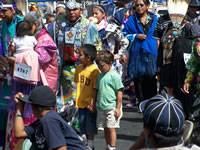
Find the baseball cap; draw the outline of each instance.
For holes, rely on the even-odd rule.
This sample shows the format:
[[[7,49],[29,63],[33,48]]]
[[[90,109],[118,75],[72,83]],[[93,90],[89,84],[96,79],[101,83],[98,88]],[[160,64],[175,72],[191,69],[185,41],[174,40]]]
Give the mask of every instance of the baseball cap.
[[[152,130],[153,132],[158,133],[162,135],[167,136],[177,135],[183,131],[185,118],[184,117],[183,108],[181,102],[177,99],[176,99],[172,96],[169,95],[165,93],[163,93],[155,96],[148,100],[146,100],[140,103],[139,108],[142,113],[143,111],[144,126]]]
[[[31,91],[30,95],[24,95],[24,97],[19,97],[19,101],[20,100],[26,103],[34,104],[42,106],[51,107],[51,106],[55,106],[56,102],[56,97],[54,92],[47,86],[39,86],[35,88]]]

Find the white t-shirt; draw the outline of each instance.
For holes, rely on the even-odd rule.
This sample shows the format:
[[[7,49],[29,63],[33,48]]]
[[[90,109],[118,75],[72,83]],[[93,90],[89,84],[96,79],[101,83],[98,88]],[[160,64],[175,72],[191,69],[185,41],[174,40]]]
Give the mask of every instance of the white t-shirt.
[[[36,38],[34,36],[30,36],[26,35],[22,37],[15,37],[13,40],[13,46],[15,46],[16,50],[16,52],[14,54],[15,57],[23,52],[27,51],[28,50],[34,50],[35,45],[36,47],[37,42]]]

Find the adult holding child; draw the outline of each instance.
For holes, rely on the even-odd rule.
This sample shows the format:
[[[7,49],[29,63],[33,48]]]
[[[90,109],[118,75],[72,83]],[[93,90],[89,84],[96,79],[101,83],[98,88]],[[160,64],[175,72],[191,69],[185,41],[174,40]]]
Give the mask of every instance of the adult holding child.
[[[153,96],[157,93],[156,82],[155,73],[156,75],[157,69],[156,61],[157,59],[157,40],[154,36],[155,24],[156,26],[157,19],[156,15],[148,11],[148,8],[150,4],[149,0],[136,0],[136,13],[132,16],[130,16],[122,32],[124,32],[126,37],[128,38],[130,43],[129,48],[128,74],[130,77],[134,79],[134,81],[136,92],[136,96],[140,102]]]
[[[0,55],[4,57],[8,55],[7,47],[9,43],[10,40],[14,38],[15,34],[16,26],[20,21],[23,21],[23,17],[20,17],[16,15],[15,11],[15,7],[16,5],[12,3],[9,3],[5,0],[3,0],[1,4],[0,13],[1,19],[2,19],[0,23],[0,30],[1,44]],[[8,106],[8,102],[7,100],[9,99],[11,92],[11,86],[8,86],[6,80],[2,81],[0,81],[1,88],[0,91],[0,112],[1,116],[0,129],[0,149],[3,148],[4,150],[5,140],[6,122],[8,113],[7,110]]]
[[[14,77],[12,92],[12,97],[10,102],[9,113],[9,117],[7,125],[7,138],[6,149],[11,149],[20,148],[21,144],[18,144],[21,142],[14,138],[13,129],[13,123],[15,116],[16,109],[16,105],[13,98],[15,94],[19,92],[23,92],[25,94],[29,94],[32,89],[41,84],[44,84],[49,86],[54,92],[55,93],[57,88],[57,84],[58,68],[56,52],[57,48],[53,40],[49,34],[47,32],[42,23],[42,20],[40,16],[37,12],[31,12],[26,15],[24,20],[32,27],[32,32],[37,40],[37,44],[34,51],[23,52],[23,53],[16,57],[15,64],[16,67],[16,62],[24,64],[30,66],[32,66],[32,72],[31,70],[30,80],[23,79],[19,77]],[[30,110],[31,105],[27,104],[24,108],[24,122],[27,126],[28,125],[34,121],[35,121],[35,117],[33,114],[31,108]],[[40,80],[40,76],[41,78],[43,80]],[[36,71],[33,70],[36,69]]]

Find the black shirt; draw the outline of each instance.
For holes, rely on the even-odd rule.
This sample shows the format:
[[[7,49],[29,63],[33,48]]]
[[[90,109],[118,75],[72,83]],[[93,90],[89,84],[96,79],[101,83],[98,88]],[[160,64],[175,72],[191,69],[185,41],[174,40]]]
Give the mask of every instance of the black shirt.
[[[147,13],[145,24],[143,24],[139,15],[139,14],[136,13],[138,21],[138,23],[146,35],[148,32],[148,31],[152,24],[153,23],[154,15],[148,12]]]

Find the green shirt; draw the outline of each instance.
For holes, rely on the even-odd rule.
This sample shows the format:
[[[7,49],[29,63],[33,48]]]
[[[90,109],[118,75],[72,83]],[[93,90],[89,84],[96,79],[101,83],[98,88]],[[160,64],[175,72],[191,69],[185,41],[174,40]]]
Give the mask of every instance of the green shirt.
[[[98,90],[97,98],[96,107],[102,110],[111,110],[116,108],[117,104],[117,91],[122,88],[124,87],[121,80],[121,77],[117,72],[113,71],[112,72],[102,73],[99,75],[97,81],[96,85],[96,89]]]

